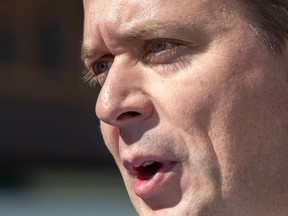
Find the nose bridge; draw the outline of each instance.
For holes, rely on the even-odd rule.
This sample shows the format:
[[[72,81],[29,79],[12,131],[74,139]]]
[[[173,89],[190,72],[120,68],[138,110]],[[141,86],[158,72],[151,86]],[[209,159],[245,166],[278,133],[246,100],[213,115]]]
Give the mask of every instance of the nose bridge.
[[[96,113],[99,119],[111,125],[120,126],[125,123],[133,121],[140,120],[146,118],[151,115],[152,111],[152,104],[149,98],[144,89],[144,85],[143,78],[138,70],[141,70],[137,64],[133,64],[126,58],[122,58],[120,61],[120,58],[115,58],[112,66],[110,69],[105,82],[100,92],[96,105]]]

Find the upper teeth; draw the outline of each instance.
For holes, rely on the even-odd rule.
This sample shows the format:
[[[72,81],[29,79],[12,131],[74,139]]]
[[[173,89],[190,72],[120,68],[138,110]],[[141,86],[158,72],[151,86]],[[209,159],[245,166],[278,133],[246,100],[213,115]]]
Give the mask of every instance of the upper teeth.
[[[146,167],[153,164],[155,162],[151,161],[147,161],[149,162],[146,162],[141,166]]]

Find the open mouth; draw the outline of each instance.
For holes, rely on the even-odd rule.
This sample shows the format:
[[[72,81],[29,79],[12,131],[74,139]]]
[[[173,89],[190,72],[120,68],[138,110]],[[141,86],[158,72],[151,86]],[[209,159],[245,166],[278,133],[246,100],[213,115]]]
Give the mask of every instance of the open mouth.
[[[161,162],[154,160],[147,160],[141,163],[139,158],[138,163],[134,159],[134,164],[125,162],[125,166],[126,168],[134,178],[133,184],[133,188],[136,195],[142,198],[146,198],[153,195],[153,194],[157,193],[157,189],[162,187],[172,180],[174,175],[171,174],[178,171],[177,167],[175,167],[178,163],[177,161],[173,161],[161,160]]]
[[[152,162],[145,162],[142,166],[136,167],[134,167],[134,169],[136,172],[136,178],[138,178],[140,180],[148,180],[150,179],[162,168],[163,164],[159,162],[155,162],[156,161]]]

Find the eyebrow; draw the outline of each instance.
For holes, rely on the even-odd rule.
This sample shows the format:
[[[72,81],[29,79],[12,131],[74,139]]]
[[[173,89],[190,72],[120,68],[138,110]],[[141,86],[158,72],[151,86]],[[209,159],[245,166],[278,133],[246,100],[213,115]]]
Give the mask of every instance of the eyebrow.
[[[81,54],[81,58],[84,62],[85,60],[86,59],[90,59],[94,57],[94,56],[98,54],[98,52],[96,48],[91,48],[83,44],[82,43]]]
[[[173,25],[175,27],[173,23],[161,22],[162,23],[150,21],[149,22],[145,22],[137,24],[135,25],[134,23],[133,27],[127,26],[122,27],[120,30],[120,37],[123,37],[128,39],[128,40],[132,39],[137,39],[143,37],[143,36],[151,33],[156,31],[157,30],[161,30],[165,29],[169,27],[170,29]]]
[[[126,43],[128,43],[134,40],[141,40],[144,36],[153,34],[154,33],[166,29],[170,32],[190,32],[195,34],[195,32],[200,32],[200,28],[192,24],[176,22],[172,20],[161,21],[161,22],[153,20],[146,21],[141,21],[137,23],[132,23],[132,25],[129,23],[119,28],[117,32],[110,30],[109,35],[114,39]],[[81,54],[81,58],[84,62],[85,59],[90,59],[101,53],[97,47],[92,48],[86,45],[82,44]]]
[[[166,30],[173,32],[178,31],[185,31],[194,32],[198,30],[199,32],[199,28],[197,28],[195,24],[179,22],[177,22],[174,20],[167,20],[163,21],[155,20],[150,20],[146,21],[141,21],[137,23],[132,23],[132,25],[127,24],[120,28],[118,33],[113,32],[113,36],[117,39],[128,41],[133,40],[139,39],[143,38],[143,36],[152,34],[157,31]]]

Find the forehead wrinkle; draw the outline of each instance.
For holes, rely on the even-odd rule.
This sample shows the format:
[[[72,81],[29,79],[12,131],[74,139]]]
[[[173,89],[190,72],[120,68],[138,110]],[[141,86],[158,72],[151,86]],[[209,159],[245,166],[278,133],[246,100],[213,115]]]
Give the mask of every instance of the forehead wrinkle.
[[[176,32],[185,33],[190,32],[194,34],[197,33],[201,33],[201,26],[196,23],[181,22],[177,22],[174,20],[154,21],[156,20],[148,20],[144,21],[122,24],[118,29],[108,28],[104,29],[109,33],[105,35],[111,39],[108,41],[117,41],[121,43],[129,43],[136,40],[143,40],[147,37],[152,36],[152,34],[156,34],[163,30],[167,32]],[[100,55],[101,51],[100,47],[90,47],[83,44],[81,51],[81,56],[82,60],[94,58],[96,55]],[[105,43],[104,41],[101,43]]]
[[[114,40],[127,43],[127,42],[131,42],[131,40],[139,40],[143,38],[145,36],[151,35],[152,33],[166,29],[170,31],[180,31],[186,29],[187,31],[188,27],[182,23],[177,23],[174,21],[166,21],[158,22],[160,21],[149,20],[149,21],[138,23],[131,25],[130,23],[124,26],[123,23],[120,29],[119,27],[117,31],[116,31],[112,29],[107,29],[109,37],[113,39]],[[96,47],[90,47],[87,45],[82,44],[81,53],[81,58],[84,62],[84,60],[93,58],[97,55],[101,54],[100,50]],[[192,30],[191,26],[189,26],[190,30]]]
[[[103,19],[98,20],[98,36],[101,35],[101,44],[99,40],[97,44],[100,47],[96,47],[82,46],[82,59],[88,59],[100,53],[102,46],[105,46],[105,49],[109,47],[111,48],[120,45],[117,43],[129,44],[131,41],[157,38],[160,34],[162,38],[167,35],[169,38],[169,33],[175,33],[180,34],[193,32],[192,36],[205,30],[205,29],[213,27],[214,22],[219,19],[221,13],[216,15],[209,13],[209,15],[206,13],[192,13],[187,15],[185,19],[181,18],[178,20],[167,19],[161,20],[161,16],[159,19],[155,18],[147,17],[142,17],[145,19],[133,19],[135,20],[120,19],[120,17],[115,16],[115,12],[113,17],[112,15],[107,16]],[[220,30],[220,26],[215,26]],[[205,1],[201,6],[205,5]],[[219,18],[215,20],[215,16]]]

